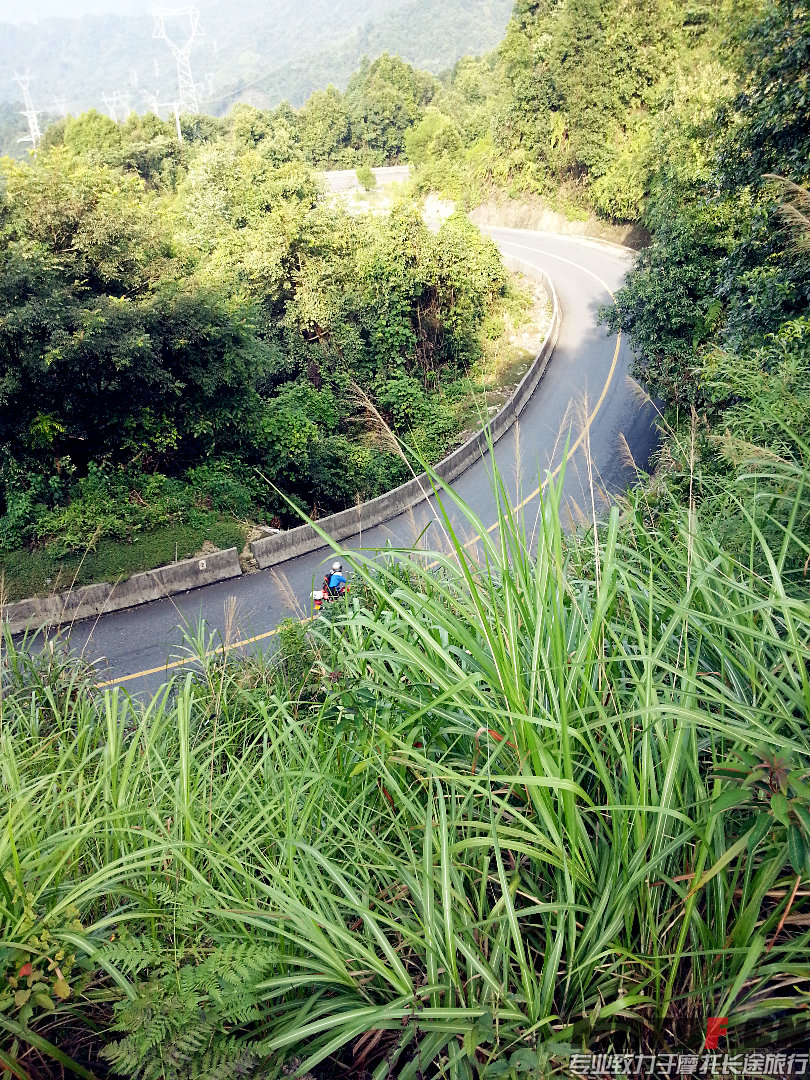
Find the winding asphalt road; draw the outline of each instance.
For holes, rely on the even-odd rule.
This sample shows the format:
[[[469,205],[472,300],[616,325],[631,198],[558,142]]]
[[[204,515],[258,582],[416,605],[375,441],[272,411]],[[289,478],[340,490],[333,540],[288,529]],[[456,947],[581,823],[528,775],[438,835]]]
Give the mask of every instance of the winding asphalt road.
[[[631,355],[625,338],[608,334],[598,320],[597,310],[621,284],[633,256],[622,249],[592,241],[535,233],[493,229],[491,233],[503,252],[549,272],[558,294],[562,318],[557,347],[541,382],[516,425],[497,442],[494,456],[517,501],[524,501],[538,486],[538,476],[560,465],[569,441],[564,493],[572,515],[591,512],[591,479],[609,494],[624,490],[634,477],[633,461],[643,468],[654,446],[653,409],[640,401],[628,376]],[[272,648],[272,631],[285,616],[303,614],[314,581],[319,584],[332,553],[327,549],[285,562],[269,570],[74,625],[61,634],[99,666],[99,679],[108,685],[123,684],[134,694],[154,689],[187,658],[183,627],[194,628],[204,620],[214,646],[232,608],[230,641],[239,640],[249,649]],[[389,541],[401,545],[411,543],[434,515],[430,501],[342,545],[350,549],[382,547]],[[491,463],[484,457],[455,481],[454,488],[475,510],[486,524],[494,520],[495,510],[488,472]],[[528,517],[539,503],[536,494],[526,504]]]

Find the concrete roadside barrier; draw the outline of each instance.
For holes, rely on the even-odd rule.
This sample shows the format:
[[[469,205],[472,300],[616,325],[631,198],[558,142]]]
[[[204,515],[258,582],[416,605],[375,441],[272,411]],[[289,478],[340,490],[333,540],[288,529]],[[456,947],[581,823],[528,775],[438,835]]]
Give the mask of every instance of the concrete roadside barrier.
[[[561,315],[557,296],[548,274],[521,260],[504,255],[506,266],[544,283],[552,300],[552,320],[545,339],[535,359],[507,403],[478,433],[434,467],[434,471],[443,482],[450,483],[487,453],[489,439],[494,443],[514,424],[540,382],[552,355],[557,339]],[[424,473],[375,499],[319,520],[319,527],[337,542],[386,522],[413,507],[433,493],[428,475]],[[253,556],[260,568],[264,569],[326,546],[324,541],[312,526],[306,524],[273,536],[260,539],[250,545]]]
[[[181,561],[138,574],[117,583],[101,583],[82,587],[50,596],[32,598],[3,606],[0,616],[14,635],[45,626],[53,627],[139,605],[242,575],[238,551],[236,547]]]

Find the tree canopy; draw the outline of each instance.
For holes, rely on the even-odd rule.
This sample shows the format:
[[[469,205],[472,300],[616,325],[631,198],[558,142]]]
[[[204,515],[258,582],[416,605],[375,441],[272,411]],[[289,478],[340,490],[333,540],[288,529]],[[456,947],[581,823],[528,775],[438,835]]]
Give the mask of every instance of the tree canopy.
[[[134,491],[152,473],[189,479],[202,464],[224,468],[233,488],[232,506],[253,503],[265,515],[290,513],[269,482],[310,510],[332,510],[380,493],[402,479],[402,457],[372,443],[358,395],[373,403],[397,433],[440,449],[449,435],[437,397],[445,380],[460,377],[479,352],[478,331],[489,306],[505,285],[504,271],[493,245],[462,217],[453,218],[434,236],[407,202],[382,217],[356,218],[323,203],[319,184],[298,153],[278,153],[278,118],[241,109],[216,142],[169,148],[162,125],[155,118],[116,126],[93,112],[60,125],[31,164],[3,163],[0,234],[0,544],[12,545],[39,537],[44,520],[53,529],[53,512],[80,498],[88,475],[127,473]],[[396,61],[370,67],[370,77],[390,82],[390,71],[403,79],[398,91],[411,104],[424,84]],[[155,152],[134,154],[140,144]]]

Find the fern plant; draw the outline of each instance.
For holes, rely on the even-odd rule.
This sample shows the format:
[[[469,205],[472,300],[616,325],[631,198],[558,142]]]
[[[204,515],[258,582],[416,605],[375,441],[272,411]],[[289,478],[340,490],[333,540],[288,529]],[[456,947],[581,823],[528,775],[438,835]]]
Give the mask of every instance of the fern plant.
[[[125,935],[106,955],[122,971],[143,976],[137,981],[135,996],[117,1003],[112,1029],[124,1036],[108,1045],[102,1052],[114,1072],[137,1080],[242,1080],[255,1074],[268,1055],[263,1042],[252,1030],[261,1018],[257,986],[266,978],[272,962],[271,952],[250,942],[187,950],[179,956],[150,946],[148,938]]]

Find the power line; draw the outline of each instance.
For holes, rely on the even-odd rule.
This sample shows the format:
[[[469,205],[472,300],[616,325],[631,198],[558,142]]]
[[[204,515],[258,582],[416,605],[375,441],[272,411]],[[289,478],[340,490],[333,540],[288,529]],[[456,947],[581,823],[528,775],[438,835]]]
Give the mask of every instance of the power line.
[[[276,64],[275,66],[249,82],[233,90],[220,93],[215,93],[209,88],[207,96],[200,101],[199,105],[220,104],[238,96],[245,91],[254,88],[270,78],[280,70],[284,70],[284,65]],[[298,21],[288,33],[288,37],[299,38],[307,34],[307,20],[300,17]],[[294,59],[300,62],[310,54],[302,53]],[[216,41],[214,39],[214,52],[219,53]]]
[[[17,142],[31,142],[35,150],[41,140],[41,132],[38,121],[39,113],[34,107],[29,88],[30,80],[30,75],[21,76],[15,71],[14,78],[22,90],[25,107],[21,114],[26,117],[29,128],[29,134],[20,138]]]
[[[195,114],[199,112],[199,102],[190,64],[190,54],[195,38],[201,35],[199,24],[199,10],[195,7],[189,7],[170,9],[157,8],[153,10],[154,24],[153,37],[166,41],[173,53],[177,66],[179,97],[178,108],[180,112]],[[188,37],[182,46],[177,45],[168,35],[166,28],[166,19],[179,20],[188,20]]]

